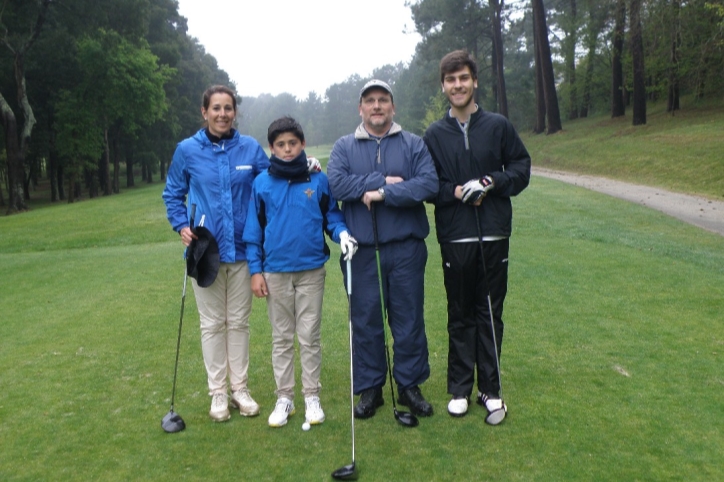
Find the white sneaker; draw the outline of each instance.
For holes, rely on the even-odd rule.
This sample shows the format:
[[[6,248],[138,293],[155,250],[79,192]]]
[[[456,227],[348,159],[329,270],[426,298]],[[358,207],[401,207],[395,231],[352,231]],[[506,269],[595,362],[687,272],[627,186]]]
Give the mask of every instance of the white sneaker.
[[[454,417],[460,417],[464,416],[467,412],[468,408],[468,397],[454,397],[449,403],[447,409],[449,414]]]
[[[219,422],[227,421],[230,417],[230,413],[228,409],[228,395],[225,393],[215,393],[212,397],[211,407],[210,410],[209,415],[214,421]]]
[[[325,415],[322,409],[319,397],[317,396],[309,396],[305,398],[305,418],[307,422],[311,425],[317,425],[323,423],[325,419]]]
[[[239,409],[240,415],[250,417],[255,416],[259,414],[259,405],[251,397],[247,389],[241,389],[231,394],[231,405]]]
[[[270,427],[281,427],[287,424],[288,418],[295,413],[295,408],[292,400],[285,397],[282,397],[277,400],[274,411],[269,415],[268,423]]]

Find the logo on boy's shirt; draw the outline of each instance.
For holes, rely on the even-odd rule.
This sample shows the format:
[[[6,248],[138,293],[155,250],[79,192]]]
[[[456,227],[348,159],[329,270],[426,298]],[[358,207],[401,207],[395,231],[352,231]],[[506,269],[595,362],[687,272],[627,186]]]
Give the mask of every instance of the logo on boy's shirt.
[[[248,170],[252,169],[252,166],[250,165],[237,165],[236,168],[237,171],[244,170]]]
[[[307,195],[308,199],[311,199],[315,191],[310,188],[308,188],[303,192]]]

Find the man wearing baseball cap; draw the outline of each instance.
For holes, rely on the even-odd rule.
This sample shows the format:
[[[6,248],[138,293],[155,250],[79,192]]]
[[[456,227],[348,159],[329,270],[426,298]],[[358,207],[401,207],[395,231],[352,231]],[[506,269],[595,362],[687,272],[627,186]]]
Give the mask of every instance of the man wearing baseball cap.
[[[359,113],[363,121],[353,133],[340,138],[334,145],[327,170],[332,195],[341,202],[347,225],[358,241],[359,249],[352,261],[351,319],[353,327],[353,390],[360,398],[353,412],[357,418],[370,418],[384,402],[382,391],[387,375],[387,368],[382,310],[385,310],[394,342],[393,373],[399,396],[398,403],[409,407],[412,413],[419,416],[431,416],[434,410],[421,394],[420,385],[429,378],[428,348],[423,315],[424,289],[424,274],[427,257],[425,239],[430,232],[424,201],[435,197],[438,190],[438,180],[430,153],[421,138],[404,130],[392,120],[395,112],[392,89],[386,82],[374,78],[363,86],[359,98]],[[384,295],[380,299],[380,282]],[[377,253],[380,259],[378,272]]]

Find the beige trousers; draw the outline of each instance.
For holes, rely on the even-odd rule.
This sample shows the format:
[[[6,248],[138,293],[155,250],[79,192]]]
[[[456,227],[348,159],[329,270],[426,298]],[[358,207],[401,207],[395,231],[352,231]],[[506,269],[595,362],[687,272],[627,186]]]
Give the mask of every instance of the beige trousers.
[[[288,273],[264,273],[268,291],[267,300],[268,314],[272,329],[272,364],[277,388],[276,392],[277,397],[286,397],[293,401],[295,384],[294,365],[294,336],[296,332],[299,347],[302,376],[302,395],[307,396],[318,395],[321,388],[320,380],[321,366],[321,315],[326,271],[323,267],[319,269]]]
[[[252,295],[249,270],[246,261],[236,263],[221,263],[217,277],[213,284],[206,288],[199,287],[196,280],[192,280],[196,300],[200,317],[201,343],[203,356],[208,378],[209,395],[227,392],[227,376],[233,392],[247,387],[249,356],[249,320],[252,304]]]

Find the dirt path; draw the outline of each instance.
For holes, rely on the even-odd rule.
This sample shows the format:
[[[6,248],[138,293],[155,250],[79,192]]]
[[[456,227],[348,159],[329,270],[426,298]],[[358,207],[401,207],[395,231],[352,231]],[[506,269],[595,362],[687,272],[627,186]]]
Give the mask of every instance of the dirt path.
[[[623,199],[652,208],[693,225],[724,236],[724,201],[718,201],[696,196],[675,193],[659,188],[654,188],[603,178],[533,167],[532,171],[533,175],[551,178]]]

